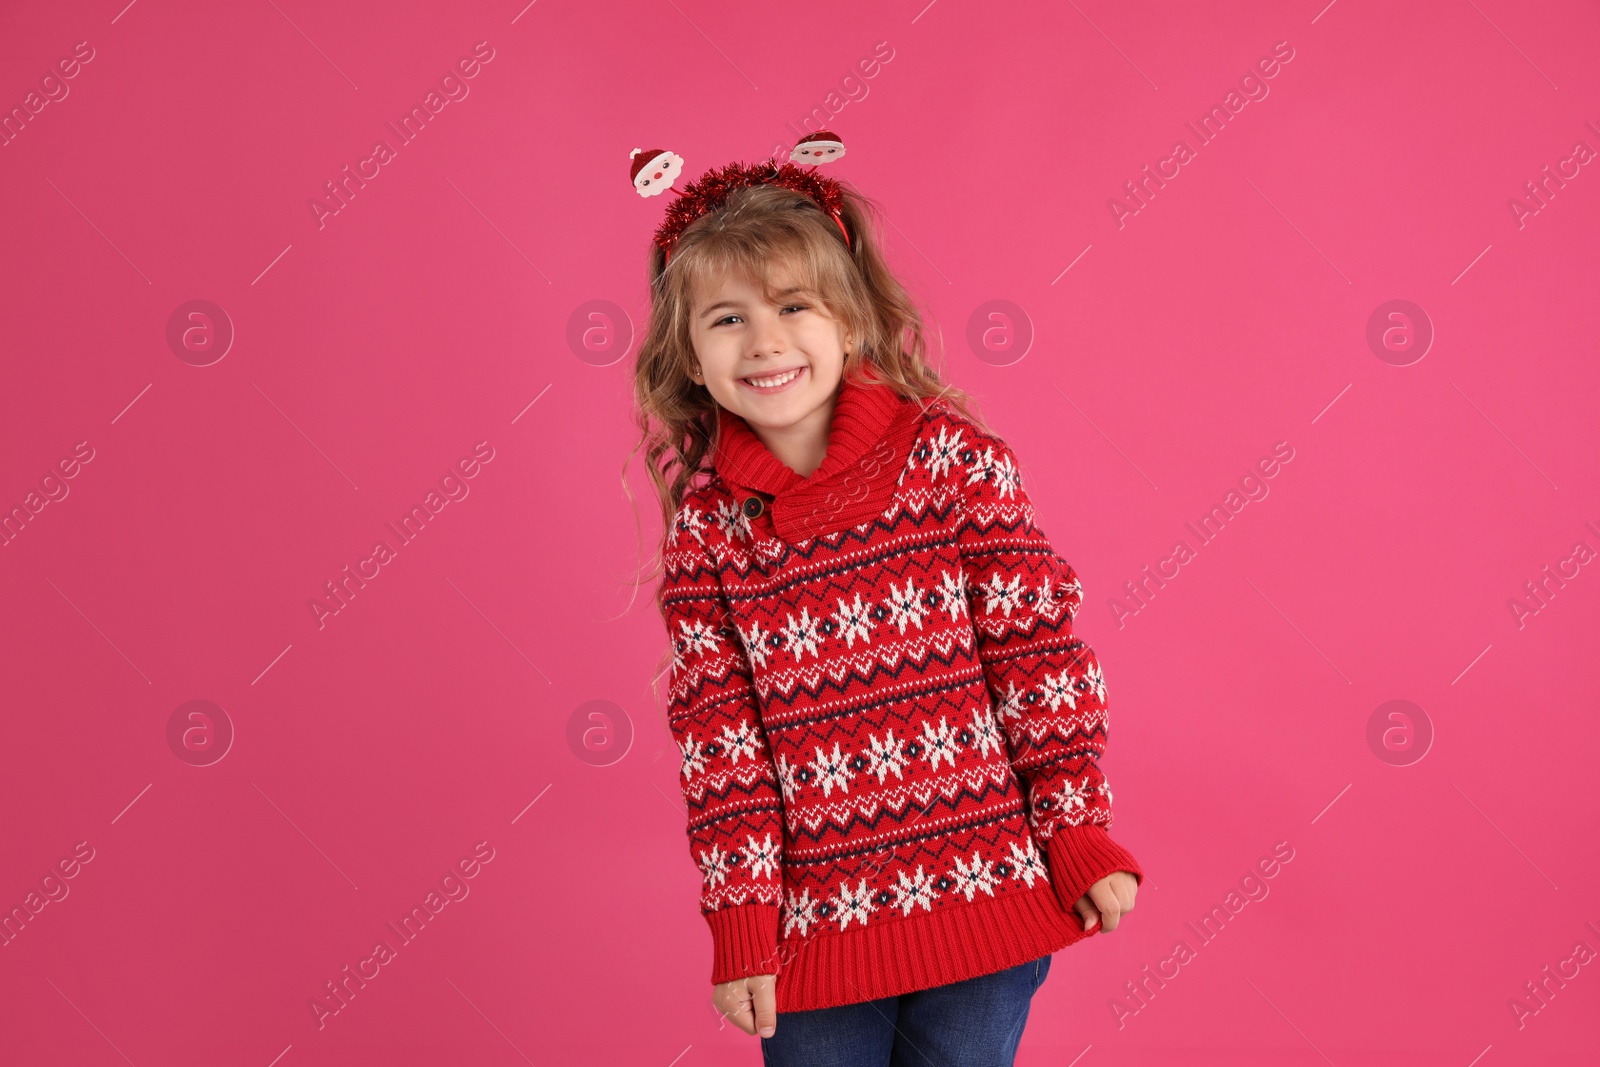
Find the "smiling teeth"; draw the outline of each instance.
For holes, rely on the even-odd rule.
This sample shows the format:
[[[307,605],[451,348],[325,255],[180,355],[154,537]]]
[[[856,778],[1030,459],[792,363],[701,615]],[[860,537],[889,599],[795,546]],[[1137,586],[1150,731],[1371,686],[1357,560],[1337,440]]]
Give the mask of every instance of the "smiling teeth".
[[[763,388],[776,386],[786,383],[794,378],[799,372],[799,367],[789,372],[766,378],[747,378],[752,384]]]

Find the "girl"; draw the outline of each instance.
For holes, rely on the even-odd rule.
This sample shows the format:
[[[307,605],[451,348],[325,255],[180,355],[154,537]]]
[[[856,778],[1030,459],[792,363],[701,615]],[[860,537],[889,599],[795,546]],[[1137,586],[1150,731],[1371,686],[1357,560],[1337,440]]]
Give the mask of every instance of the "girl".
[[[679,749],[690,852],[703,877],[699,905],[711,931],[713,1005],[746,1033],[760,1034],[764,1062],[771,1065],[1010,1064],[1051,953],[1117,923],[1133,907],[1142,869],[1109,835],[1112,794],[1097,764],[1107,739],[1105,687],[1094,651],[1071,631],[1083,594],[1075,572],[1037,526],[1014,453],[929,366],[920,315],[879,254],[869,201],[813,170],[771,163],[715,169],[678,195],[650,253],[651,314],[634,373],[639,425],[665,525],[658,601],[671,639],[667,721]]]

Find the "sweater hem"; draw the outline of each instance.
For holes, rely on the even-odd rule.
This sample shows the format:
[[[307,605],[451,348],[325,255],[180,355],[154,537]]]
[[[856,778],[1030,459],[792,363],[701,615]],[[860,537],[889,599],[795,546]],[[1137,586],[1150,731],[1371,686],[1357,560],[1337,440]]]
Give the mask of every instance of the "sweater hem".
[[[775,986],[776,1008],[780,1013],[820,1009],[910,993],[994,973],[1053,953],[1099,931],[1085,931],[1078,913],[1061,910],[1051,885],[1046,881],[1032,889],[1014,892],[994,899],[956,905],[927,914],[860,929],[791,939],[778,946],[783,961]]]

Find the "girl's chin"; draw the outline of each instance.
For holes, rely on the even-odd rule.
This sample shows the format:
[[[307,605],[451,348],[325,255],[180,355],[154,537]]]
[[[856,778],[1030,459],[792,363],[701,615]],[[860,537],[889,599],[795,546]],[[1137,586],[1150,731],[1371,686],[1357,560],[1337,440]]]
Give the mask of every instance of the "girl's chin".
[[[765,398],[745,397],[743,403],[734,410],[750,426],[775,431],[787,430],[798,426],[817,410],[817,406],[802,394],[787,394],[781,397]]]

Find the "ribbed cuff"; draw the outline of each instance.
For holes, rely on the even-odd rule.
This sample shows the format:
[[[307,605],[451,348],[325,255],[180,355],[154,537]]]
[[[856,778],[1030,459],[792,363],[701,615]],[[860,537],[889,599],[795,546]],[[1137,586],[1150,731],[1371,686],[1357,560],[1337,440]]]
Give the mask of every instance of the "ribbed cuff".
[[[704,913],[711,930],[713,945],[713,967],[711,981],[713,985],[756,975],[774,975],[779,972],[778,935],[779,906],[754,904],[726,908]]]
[[[1053,887],[1061,907],[1073,915],[1077,914],[1074,905],[1094,883],[1117,871],[1128,871],[1142,884],[1143,871],[1134,857],[1109,837],[1104,828],[1096,824],[1084,824],[1076,826],[1061,825],[1046,843],[1046,856]]]

